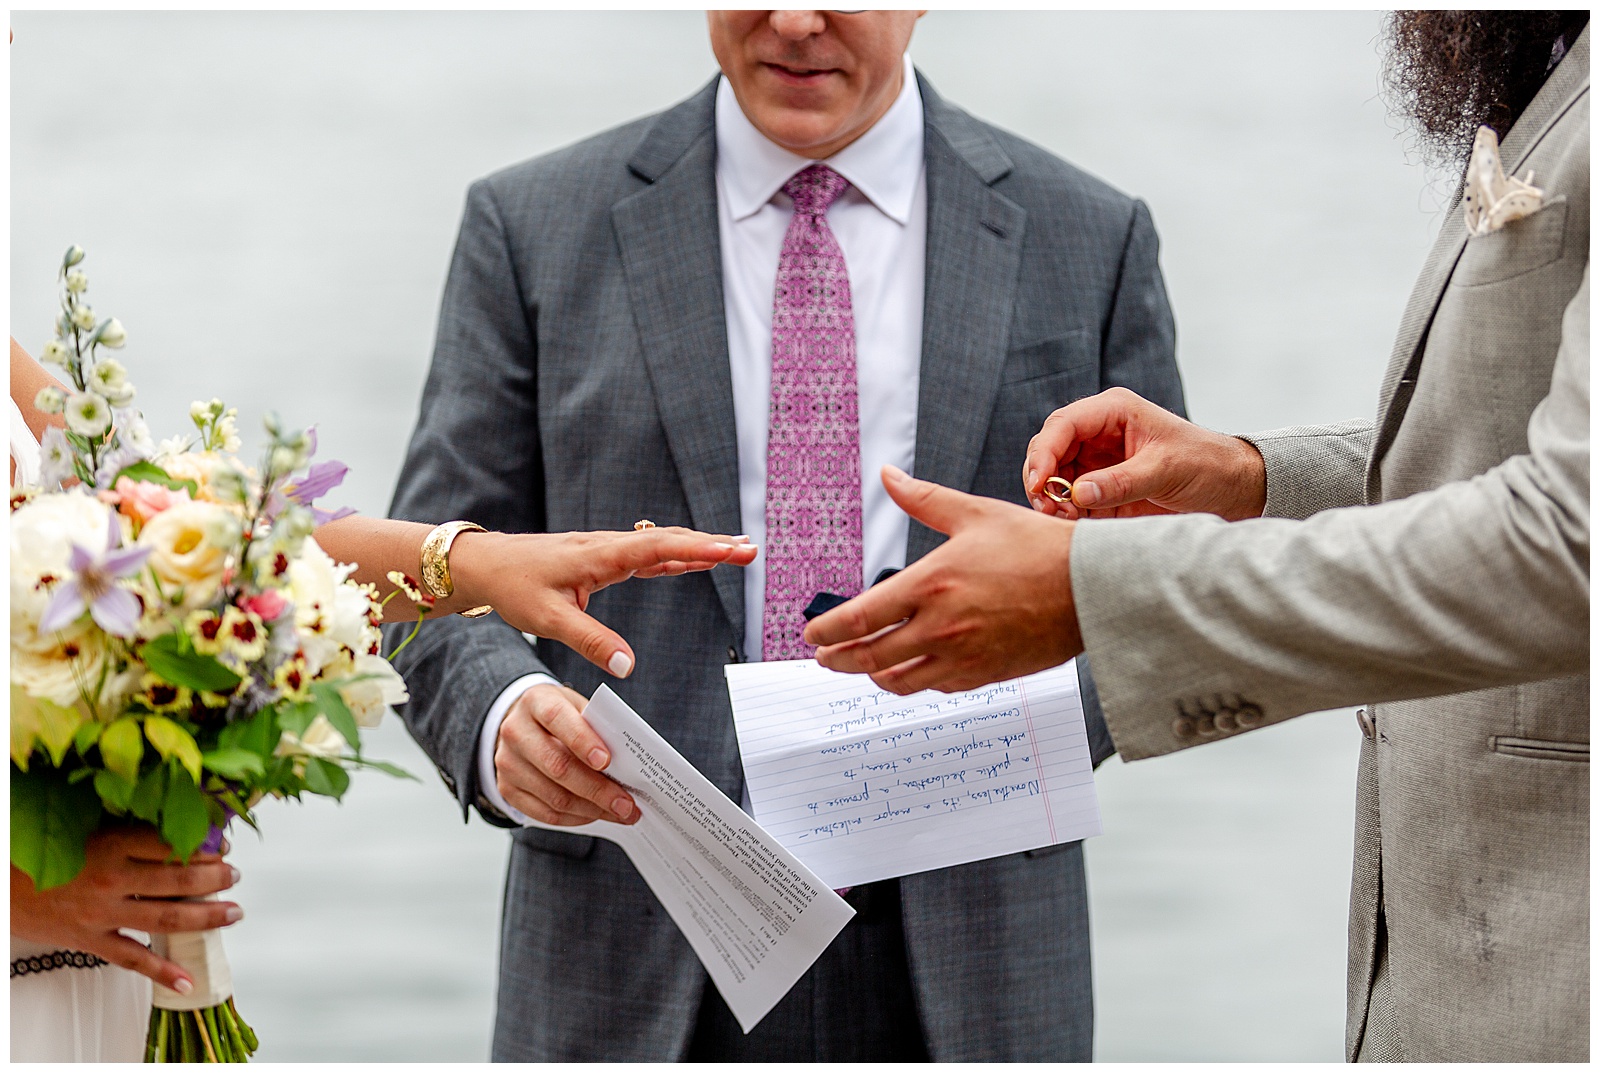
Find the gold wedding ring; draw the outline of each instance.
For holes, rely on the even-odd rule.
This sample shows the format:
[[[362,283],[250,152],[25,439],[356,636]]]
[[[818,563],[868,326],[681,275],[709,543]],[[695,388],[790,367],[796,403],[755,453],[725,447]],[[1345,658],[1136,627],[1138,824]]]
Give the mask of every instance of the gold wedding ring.
[[[635,522],[633,526],[635,531],[640,531],[655,528],[656,526],[654,522],[647,519],[642,519]]]
[[[1047,477],[1043,491],[1049,498],[1058,503],[1070,503],[1072,487],[1070,482],[1058,476]],[[1058,494],[1056,487],[1061,490]]]

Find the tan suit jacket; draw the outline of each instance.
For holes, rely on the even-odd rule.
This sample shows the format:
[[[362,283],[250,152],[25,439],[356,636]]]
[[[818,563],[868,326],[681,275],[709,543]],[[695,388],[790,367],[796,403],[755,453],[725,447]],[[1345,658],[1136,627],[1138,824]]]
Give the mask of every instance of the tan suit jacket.
[[[1350,927],[1347,1057],[1429,1060],[1587,1060],[1589,1052],[1589,32],[1587,28],[1502,144],[1504,166],[1545,190],[1542,209],[1487,236],[1468,238],[1458,207],[1451,211],[1412,295],[1382,388],[1376,423],[1292,429],[1251,437],[1267,462],[1267,518],[1230,524],[1209,516],[1083,522],[1075,531],[1071,573],[1088,655],[1113,740],[1126,760],[1155,756],[1318,710],[1365,702]]]

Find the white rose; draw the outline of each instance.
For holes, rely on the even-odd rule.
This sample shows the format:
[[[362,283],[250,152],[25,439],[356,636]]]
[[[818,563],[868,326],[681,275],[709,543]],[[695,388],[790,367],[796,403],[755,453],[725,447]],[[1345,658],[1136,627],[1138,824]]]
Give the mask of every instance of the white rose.
[[[308,665],[313,675],[317,674],[345,648],[363,654],[369,643],[367,614],[368,600],[359,587],[346,581],[355,566],[336,564],[311,537],[302,542],[300,552],[290,562],[287,575],[287,594],[294,606],[295,624],[302,637]]]
[[[91,391],[73,394],[65,403],[65,416],[68,429],[91,439],[98,439],[108,431],[111,425],[111,407],[107,400]]]
[[[27,645],[20,644],[15,632],[11,649],[11,682],[31,696],[42,698],[64,707],[76,704],[80,698],[80,684],[91,689],[99,681],[106,654],[102,643],[103,637],[90,621],[85,620],[73,624],[65,630]]]
[[[323,715],[318,714],[301,737],[284,730],[274,754],[280,756],[308,756],[326,759],[336,759],[344,754],[346,744],[342,736]]]
[[[138,539],[139,546],[152,549],[147,563],[161,581],[164,591],[170,598],[180,585],[184,591],[183,607],[190,609],[205,605],[214,598],[240,535],[240,522],[233,512],[222,506],[202,501],[179,502],[156,515],[145,524]]]
[[[354,674],[362,679],[340,687],[340,694],[362,728],[378,726],[387,708],[406,702],[410,697],[403,679],[387,660],[379,656],[362,653],[356,656]]]
[[[71,574],[68,565],[72,543],[97,551],[105,547],[110,507],[91,496],[76,491],[40,495],[10,514],[10,620],[12,649],[22,646],[42,653],[55,643],[36,636],[36,626],[51,597],[51,585],[43,583],[47,577],[63,581]]]

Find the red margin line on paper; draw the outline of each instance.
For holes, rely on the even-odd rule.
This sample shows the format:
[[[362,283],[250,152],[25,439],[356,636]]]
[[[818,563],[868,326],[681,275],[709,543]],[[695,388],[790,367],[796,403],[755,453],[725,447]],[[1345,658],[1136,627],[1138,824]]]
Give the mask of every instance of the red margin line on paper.
[[[1042,768],[1039,746],[1035,733],[1023,680],[1019,678],[1017,683],[1022,702],[1023,712],[1028,731],[1045,810],[1052,845],[1057,844],[1048,788]]]

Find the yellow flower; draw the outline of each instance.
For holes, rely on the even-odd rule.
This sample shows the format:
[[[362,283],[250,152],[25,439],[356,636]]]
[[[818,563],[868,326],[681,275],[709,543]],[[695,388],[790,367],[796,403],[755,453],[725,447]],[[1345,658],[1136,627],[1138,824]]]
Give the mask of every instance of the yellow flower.
[[[202,609],[191,612],[185,621],[185,631],[191,639],[197,651],[209,655],[216,655],[223,650],[225,642],[224,630],[226,625],[223,616],[209,610]]]
[[[304,700],[308,695],[312,677],[307,668],[305,660],[297,653],[295,656],[283,661],[274,672],[274,682],[284,697],[294,700]]]
[[[191,690],[186,687],[171,684],[153,674],[147,673],[142,678],[140,683],[141,689],[139,699],[151,711],[157,713],[188,710],[192,707],[193,697]]]

